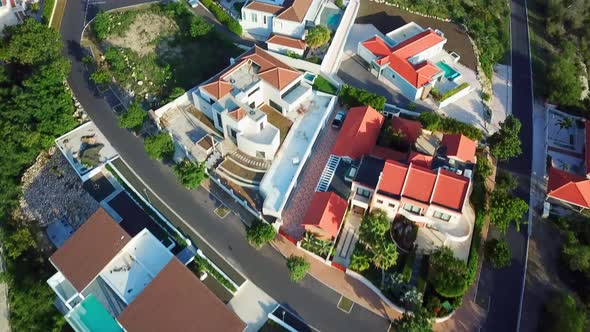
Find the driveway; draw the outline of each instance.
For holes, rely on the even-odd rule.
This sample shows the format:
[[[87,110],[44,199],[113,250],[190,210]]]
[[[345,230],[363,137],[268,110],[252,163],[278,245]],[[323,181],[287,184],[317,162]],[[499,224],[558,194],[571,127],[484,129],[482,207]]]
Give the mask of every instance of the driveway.
[[[284,257],[268,246],[259,250],[252,248],[245,239],[245,228],[239,219],[232,214],[221,220],[213,213],[216,199],[202,188],[192,191],[188,191],[180,185],[170,168],[149,158],[144,150],[142,141],[127,130],[118,127],[116,117],[102,97],[95,91],[89,81],[82,62],[82,54],[79,42],[85,15],[86,4],[79,0],[71,0],[67,3],[60,33],[66,45],[66,52],[72,62],[72,67],[68,80],[74,94],[97,126],[113,145],[119,154],[146,184],[143,188],[137,188],[140,192],[144,189],[151,192],[164,199],[172,212],[181,221],[178,226],[188,232],[191,238],[205,239],[220,255],[237,268],[255,284],[280,303],[299,315],[308,323],[325,331],[386,331],[389,322],[359,306],[355,306],[350,314],[346,314],[336,307],[340,295],[313,278],[305,278],[302,283],[295,284],[289,280]],[[109,0],[96,7],[104,10],[145,2],[141,0]]]

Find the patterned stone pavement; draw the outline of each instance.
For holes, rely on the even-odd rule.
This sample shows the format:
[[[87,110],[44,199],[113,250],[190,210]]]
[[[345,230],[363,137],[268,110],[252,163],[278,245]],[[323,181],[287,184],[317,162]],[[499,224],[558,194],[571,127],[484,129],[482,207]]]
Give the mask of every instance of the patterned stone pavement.
[[[283,224],[282,229],[293,238],[298,239],[302,237],[304,233],[304,229],[301,223],[309,205],[321,174],[326,164],[333,146],[334,145],[339,132],[331,127],[331,122],[334,116],[337,112],[343,110],[337,105],[323,132],[319,138],[315,148],[312,152],[307,164],[301,174],[301,178],[293,196],[290,200],[287,207],[283,212]]]

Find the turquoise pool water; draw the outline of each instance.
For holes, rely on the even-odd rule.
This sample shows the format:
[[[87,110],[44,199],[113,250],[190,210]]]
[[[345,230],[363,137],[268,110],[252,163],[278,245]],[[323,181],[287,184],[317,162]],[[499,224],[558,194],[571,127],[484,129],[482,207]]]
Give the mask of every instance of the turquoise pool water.
[[[113,332],[124,332],[120,326],[110,314],[93,295],[90,295],[70,312],[66,317],[68,321],[72,326],[76,327],[78,331],[90,331]]]
[[[305,79],[313,83],[316,77],[317,76],[311,73],[307,72],[306,74],[305,72],[304,79]]]
[[[444,62],[442,61],[440,61],[436,63],[436,66],[440,68],[444,73],[445,78],[449,79],[453,79],[459,76],[460,74],[453,68]]]
[[[335,31],[338,27],[342,18],[342,14],[343,14],[341,10],[332,8],[324,8],[321,14],[320,20],[320,24],[323,25],[327,26],[331,31]]]

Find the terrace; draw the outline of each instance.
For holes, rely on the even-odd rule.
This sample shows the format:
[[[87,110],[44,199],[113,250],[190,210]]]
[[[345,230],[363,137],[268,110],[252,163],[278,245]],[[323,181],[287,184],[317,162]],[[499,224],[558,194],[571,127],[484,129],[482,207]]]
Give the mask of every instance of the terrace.
[[[282,148],[277,154],[273,163],[261,183],[260,188],[263,197],[265,197],[263,205],[263,213],[274,216],[279,218],[303,167],[321,130],[326,124],[335,102],[335,97],[324,93],[313,91],[311,97],[302,104],[301,111],[294,111],[299,114],[286,114],[289,118],[296,115],[296,120],[285,140]]]

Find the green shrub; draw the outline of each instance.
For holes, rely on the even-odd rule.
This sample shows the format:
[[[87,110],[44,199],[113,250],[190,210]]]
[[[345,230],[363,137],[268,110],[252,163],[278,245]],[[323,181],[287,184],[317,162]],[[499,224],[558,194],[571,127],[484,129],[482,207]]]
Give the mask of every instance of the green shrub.
[[[112,35],[121,35],[126,32],[135,19],[137,11],[108,12],[101,11],[96,16],[92,24],[92,30],[97,38],[99,40],[103,40]]]
[[[301,59],[301,56],[297,53],[293,51],[287,51],[286,55],[291,58],[296,59]]]
[[[246,237],[249,243],[253,246],[260,248],[265,244],[273,240],[276,236],[276,232],[275,228],[271,225],[265,222],[260,220],[255,220],[252,224],[247,230]]]
[[[460,91],[465,89],[469,87],[469,84],[465,82],[460,85],[446,92],[440,96],[439,101],[440,102],[441,102],[449,98],[454,95]]]
[[[52,12],[53,14],[53,9],[55,6],[56,0],[44,0],[44,4],[42,12],[42,21],[44,24],[48,24],[51,18]]]
[[[315,78],[313,85],[313,89],[326,93],[330,94],[335,95],[338,93],[338,88],[336,87],[332,84],[326,79],[323,76],[319,75]]]
[[[424,128],[431,131],[441,131],[445,133],[456,134],[462,134],[475,141],[480,141],[483,137],[483,133],[478,129],[470,125],[448,117],[442,117],[434,112],[423,112],[418,118]]]
[[[118,121],[120,127],[136,131],[142,128],[143,124],[147,117],[147,113],[142,109],[140,104],[134,101],[128,108],[126,112],[119,116]]]
[[[356,88],[352,86],[348,85],[343,85],[341,88],[340,94],[339,96],[342,102],[349,107],[363,106],[368,105],[379,111],[384,109],[386,101],[387,101],[385,97],[375,94],[363,89]]]
[[[428,279],[437,293],[444,297],[454,298],[462,296],[466,291],[469,285],[467,278],[467,266],[462,260],[455,258],[450,248],[446,247],[441,247],[429,257],[429,268]]]
[[[191,20],[190,29],[190,33],[191,37],[196,38],[198,38],[204,36],[208,34],[212,31],[213,27],[213,24],[211,24],[205,20],[202,16],[192,16]]]
[[[173,171],[182,184],[188,189],[191,190],[197,188],[201,183],[207,176],[204,163],[195,163],[186,158],[179,163],[173,166]]]
[[[242,32],[242,28],[238,21],[232,17],[226,12],[216,3],[211,0],[204,0],[200,2],[216,17],[219,22],[227,27],[230,31],[239,36],[241,36]]]
[[[159,160],[171,159],[175,150],[173,142],[171,136],[166,132],[162,132],[156,135],[146,138],[144,142],[144,146],[148,155],[152,158]]]
[[[499,269],[505,267],[509,265],[511,260],[511,251],[509,245],[505,239],[495,239],[486,242],[486,257],[492,264],[494,268]]]
[[[194,267],[194,272],[198,275],[200,272],[205,271],[211,276],[221,283],[225,287],[234,294],[237,290],[236,287],[225,277],[216,269],[204,258],[197,254],[194,259],[195,264]]]
[[[483,92],[482,95],[482,99],[487,102],[488,101],[492,100],[491,99],[491,95],[489,93]]]
[[[110,73],[107,69],[103,68],[99,68],[99,69],[92,73],[90,77],[91,80],[98,85],[102,85],[110,83],[112,81],[112,77]]]
[[[403,279],[406,283],[409,283],[412,275],[413,267],[415,260],[416,254],[415,250],[412,250],[406,257],[402,271],[402,275]]]
[[[349,264],[348,268],[352,270],[357,272],[361,272],[367,270],[370,266],[372,258],[372,253],[367,250],[361,245],[357,245],[354,249],[350,264]]]
[[[546,331],[557,331],[582,332],[587,330],[588,322],[588,318],[587,313],[583,306],[579,304],[575,297],[570,294],[564,294],[557,293],[553,297],[545,306],[545,309],[549,316],[542,320],[547,322]]]
[[[343,0],[336,0],[335,3],[336,6],[343,10],[347,7],[344,5]]]
[[[303,257],[292,255],[287,259],[287,267],[289,270],[289,276],[292,281],[297,282],[301,281],[306,275],[310,267],[310,263]]]

